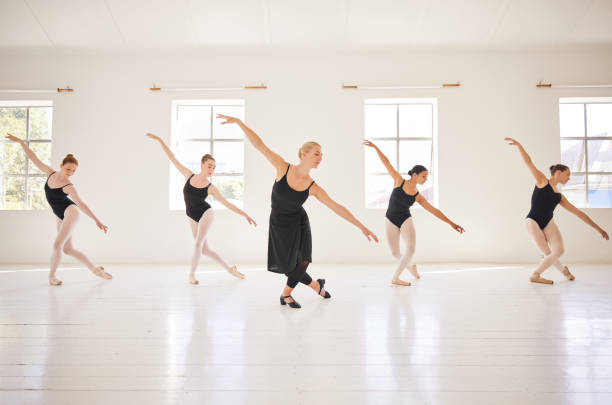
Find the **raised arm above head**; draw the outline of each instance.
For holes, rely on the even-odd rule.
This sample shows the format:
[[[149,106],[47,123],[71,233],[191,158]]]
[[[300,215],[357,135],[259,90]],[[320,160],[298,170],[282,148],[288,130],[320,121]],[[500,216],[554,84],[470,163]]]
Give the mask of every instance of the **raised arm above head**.
[[[158,136],[150,133],[146,133],[146,136],[150,138],[159,142],[164,152],[165,152],[169,159],[174,165],[181,174],[186,178],[190,177],[193,173],[192,171],[180,163],[174,154],[161,138]]]
[[[383,164],[388,172],[394,180],[395,186],[397,186],[404,180],[400,173],[395,169],[386,156],[374,143],[368,140],[364,140],[363,143],[366,146],[373,148],[377,153],[380,160]]]
[[[533,163],[529,155],[518,141],[512,138],[504,138],[504,140],[508,142],[509,145],[517,147],[526,166],[527,166],[535,180],[538,187],[542,187],[546,184],[548,180],[545,174],[540,171]]]
[[[277,170],[277,174],[279,174],[285,170],[287,166],[287,162],[279,155],[271,150],[255,132],[243,123],[240,119],[222,114],[217,114],[217,118],[225,120],[221,122],[222,125],[229,124],[235,124],[239,126],[249,141]]]
[[[9,133],[8,132],[5,138],[11,141],[19,143],[24,150],[29,159],[43,172],[48,176],[54,172],[52,168],[41,161],[37,156],[28,146],[25,141]]]

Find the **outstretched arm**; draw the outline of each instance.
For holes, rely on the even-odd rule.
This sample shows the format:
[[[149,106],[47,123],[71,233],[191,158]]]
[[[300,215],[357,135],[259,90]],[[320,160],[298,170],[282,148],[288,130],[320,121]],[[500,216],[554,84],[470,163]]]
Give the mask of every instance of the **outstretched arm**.
[[[576,207],[563,195],[561,200],[560,205],[567,210],[598,231],[604,239],[609,240],[609,237],[606,231],[599,226],[584,212]]]
[[[314,195],[318,199],[335,213],[352,224],[359,228],[366,237],[369,240],[373,239],[374,241],[378,242],[377,236],[356,219],[350,211],[332,199],[321,187],[314,183],[310,190],[310,194]]]
[[[393,179],[396,186],[400,184],[403,180],[403,179],[399,172],[395,169],[386,156],[374,143],[368,140],[364,140],[363,143],[364,145],[369,147],[374,148],[377,153],[379,158]]]
[[[106,233],[109,228],[101,222],[95,215],[84,201],[80,197],[77,192],[75,187],[72,184],[65,187],[64,186],[64,190],[85,214],[94,220],[97,226]]]
[[[242,216],[252,225],[257,226],[256,222],[245,212],[240,209],[233,204],[226,200],[215,186],[211,185],[209,188],[209,193],[218,201],[226,207],[232,211]]]
[[[424,208],[438,218],[448,224],[455,230],[461,234],[466,231],[461,226],[456,224],[447,217],[445,216],[443,212],[429,203],[426,198],[420,194],[416,197],[416,201]]]
[[[537,184],[539,187],[544,186],[547,182],[547,177],[541,171],[536,168],[531,159],[529,155],[522,146],[519,142],[512,138],[505,138],[503,139],[510,143],[508,144],[513,146],[517,146],[523,160],[526,165],[535,179]]]
[[[223,119],[222,125],[229,124],[237,124],[242,130],[251,144],[276,168],[279,175],[287,168],[287,162],[279,155],[268,148],[260,137],[251,129],[244,124],[240,119],[218,113],[217,118]]]
[[[160,137],[151,133],[147,133],[146,136],[159,142],[162,148],[170,160],[181,174],[186,178],[187,178],[193,174],[191,170],[190,170],[179,162],[172,151],[170,149]]]
[[[43,163],[36,155],[28,146],[23,140],[9,133],[8,132],[6,139],[19,143],[24,150],[29,159],[43,172],[48,176],[55,171],[49,166]]]

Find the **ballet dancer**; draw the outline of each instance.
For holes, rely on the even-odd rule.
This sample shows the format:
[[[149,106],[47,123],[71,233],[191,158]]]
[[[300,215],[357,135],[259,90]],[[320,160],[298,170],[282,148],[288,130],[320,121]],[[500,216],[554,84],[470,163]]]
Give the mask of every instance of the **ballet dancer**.
[[[147,132],[146,136],[159,142],[163,150],[180,173],[184,176],[186,181],[183,190],[186,212],[195,242],[192,257],[189,278],[189,282],[194,285],[200,284],[194,275],[202,253],[217,262],[232,275],[243,280],[244,275],[238,271],[235,265],[230,267],[216,252],[210,249],[207,238],[214,217],[212,208],[205,200],[209,194],[230,210],[242,216],[252,225],[256,226],[255,221],[243,211],[225,199],[216,187],[211,183],[210,178],[213,174],[216,166],[215,159],[208,153],[201,158],[200,173],[196,174],[180,163],[173,153],[159,136]]]
[[[442,213],[442,211],[433,206],[418,192],[417,185],[422,185],[427,181],[428,171],[423,165],[415,165],[408,173],[410,177],[407,181],[400,174],[391,164],[389,160],[379,148],[372,142],[364,139],[363,144],[374,149],[377,153],[379,158],[394,181],[394,188],[391,194],[386,215],[386,232],[389,245],[392,255],[399,260],[398,265],[391,281],[393,285],[410,286],[410,282],[400,279],[401,274],[407,267],[416,279],[420,278],[416,264],[411,263],[415,252],[416,240],[416,233],[410,211],[410,207],[416,202],[439,219],[447,223],[460,234],[466,231],[462,227],[453,222]],[[405,245],[404,255],[400,254],[400,235]]]
[[[279,155],[268,148],[257,134],[243,123],[240,119],[224,115],[218,114],[217,118],[223,119],[222,124],[236,124],[241,128],[250,142],[276,168],[276,181],[273,185],[271,199],[272,209],[270,213],[267,269],[272,272],[283,273],[287,276],[287,282],[280,297],[280,305],[288,305],[292,308],[301,308],[300,304],[291,295],[294,288],[300,283],[307,285],[323,298],[331,298],[329,292],[324,289],[326,279],[318,279],[314,281],[306,271],[308,266],[312,261],[312,243],[310,226],[308,216],[302,205],[310,195],[314,196],[338,215],[359,228],[368,240],[374,239],[378,243],[378,238],[360,222],[344,207],[330,198],[323,188],[314,182],[310,176],[310,171],[318,167],[322,159],[321,146],[315,142],[306,142],[299,148],[298,155],[300,162],[296,165],[289,164]]]
[[[57,268],[60,262],[62,252],[73,257],[85,265],[94,275],[106,279],[112,279],[111,275],[105,271],[103,266],[95,266],[86,255],[72,246],[72,233],[80,217],[80,210],[94,220],[98,228],[106,233],[108,229],[94,214],[80,197],[70,179],[75,173],[78,167],[78,161],[72,154],[68,154],[63,160],[58,171],[43,163],[23,140],[8,133],[6,139],[19,143],[32,163],[48,176],[44,189],[47,200],[57,218],[57,235],[53,244],[51,260],[50,261],[49,284],[53,286],[61,286],[63,282],[56,277]]]

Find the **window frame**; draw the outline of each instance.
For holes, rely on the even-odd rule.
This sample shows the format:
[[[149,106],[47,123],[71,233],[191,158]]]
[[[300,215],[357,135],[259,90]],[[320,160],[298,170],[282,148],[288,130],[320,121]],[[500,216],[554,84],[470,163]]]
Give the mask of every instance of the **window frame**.
[[[31,143],[38,143],[42,144],[47,143],[50,145],[50,152],[52,157],[53,125],[53,100],[0,100],[0,109],[26,109],[26,114],[25,143],[29,148]],[[49,139],[30,139],[30,108],[51,108],[51,131]],[[40,173],[30,174],[30,158],[25,154],[25,173],[15,174],[7,174],[2,171],[1,178],[24,178],[24,208],[20,209],[9,209],[3,206],[0,211],[23,211],[46,210],[48,208],[33,208],[29,197],[28,188],[30,178],[46,178],[45,173]],[[14,143],[5,139],[4,134],[2,134],[2,144],[7,143]],[[1,196],[4,200],[4,191],[1,190]],[[0,182],[4,190],[4,179]]]
[[[364,139],[369,139],[375,143],[378,141],[395,141],[395,153],[396,163],[395,168],[404,178],[408,177],[408,170],[404,172],[399,170],[400,158],[400,143],[403,141],[431,141],[431,167],[427,168],[432,182],[433,196],[431,204],[437,207],[439,206],[438,169],[438,97],[417,97],[413,98],[368,98],[364,99],[363,108],[363,121],[365,124],[365,108],[369,105],[375,105],[396,106],[396,137],[372,137],[368,138],[364,128]],[[400,105],[427,105],[432,107],[432,133],[431,137],[400,137]],[[368,191],[365,183],[368,176],[389,176],[388,171],[380,172],[366,172],[364,160],[364,204],[366,209],[376,210],[387,209],[387,207],[371,207],[367,205],[367,195]],[[419,209],[423,207],[418,206],[413,206]],[[392,190],[388,190],[390,195]]]
[[[214,143],[240,143],[245,144],[245,138],[224,138],[214,139],[214,107],[242,107],[246,116],[246,99],[227,98],[229,99],[182,99],[172,100],[171,115],[171,139],[170,148],[175,153],[179,150],[180,142],[195,142],[210,145],[210,154],[214,157]],[[210,138],[179,138],[178,134],[178,120],[179,108],[183,106],[203,106],[210,107]],[[239,173],[223,172],[214,171],[213,180],[215,176],[229,177],[243,177],[243,198],[244,196],[244,178],[245,174],[244,169],[244,159],[243,162],[243,171]],[[168,208],[171,211],[180,211],[185,208],[173,208],[171,205],[171,198],[169,194]],[[225,206],[218,204],[214,209],[227,210]],[[170,176],[169,181],[169,193],[172,191],[172,179]],[[170,170],[176,170],[170,161]],[[244,197],[242,203],[242,209],[244,206]],[[181,159],[177,156],[180,162]]]
[[[608,175],[612,176],[612,171],[589,171],[588,140],[592,141],[603,140],[612,141],[612,136],[606,137],[588,137],[587,105],[592,104],[612,104],[612,98],[606,97],[600,97],[586,98],[582,97],[578,98],[572,97],[561,97],[559,100],[559,141],[561,146],[561,141],[583,141],[584,149],[584,157],[585,171],[572,171],[572,174],[585,176],[585,207],[579,207],[582,208],[605,209],[610,207],[590,207],[589,196],[589,175]],[[579,137],[562,137],[560,124],[561,120],[561,105],[582,105],[583,109],[584,135]]]

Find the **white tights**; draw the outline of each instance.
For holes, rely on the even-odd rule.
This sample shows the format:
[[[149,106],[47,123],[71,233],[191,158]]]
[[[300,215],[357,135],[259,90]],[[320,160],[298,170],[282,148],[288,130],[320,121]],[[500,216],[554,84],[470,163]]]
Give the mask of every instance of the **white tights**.
[[[403,270],[409,266],[412,266],[412,259],[415,253],[416,239],[416,233],[413,222],[411,217],[404,221],[399,229],[385,217],[387,239],[393,256],[400,260],[393,277],[393,281],[398,280]],[[399,247],[400,235],[405,244],[405,251],[403,255],[400,254],[400,245]]]

